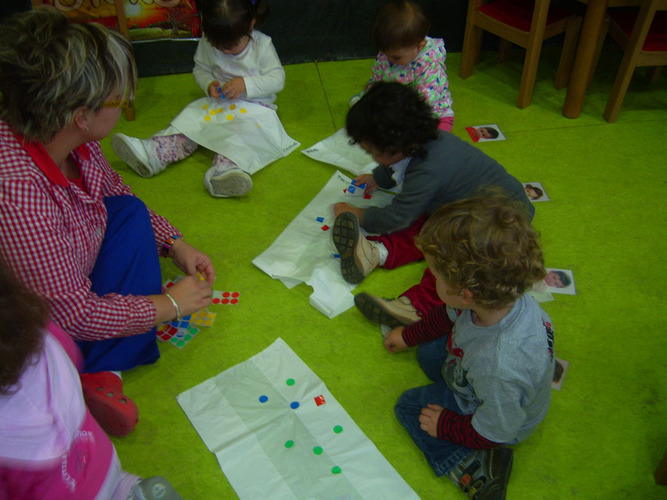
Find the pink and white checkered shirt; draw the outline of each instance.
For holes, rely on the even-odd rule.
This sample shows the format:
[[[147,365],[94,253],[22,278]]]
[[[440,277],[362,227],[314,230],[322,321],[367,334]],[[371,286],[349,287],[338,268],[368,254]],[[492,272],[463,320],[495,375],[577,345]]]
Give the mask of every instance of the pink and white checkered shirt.
[[[5,122],[0,119],[0,253],[7,264],[27,286],[49,301],[53,320],[73,337],[82,340],[97,340],[143,333],[154,326],[156,311],[153,302],[145,296],[122,295],[111,293],[101,296],[93,294],[88,277],[94,266],[106,229],[107,214],[103,199],[108,196],[132,194],[130,189],[110,166],[97,141],[84,144],[72,152],[72,157],[79,167],[87,192],[67,180],[41,145],[37,143],[28,143],[13,133]],[[158,252],[167,237],[180,233],[164,218],[149,210]]]

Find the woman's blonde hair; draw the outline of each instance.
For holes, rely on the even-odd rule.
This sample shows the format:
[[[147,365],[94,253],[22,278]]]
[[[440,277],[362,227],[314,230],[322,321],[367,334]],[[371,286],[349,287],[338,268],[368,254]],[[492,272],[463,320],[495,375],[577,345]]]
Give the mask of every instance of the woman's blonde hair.
[[[31,141],[48,141],[58,132],[73,122],[77,109],[82,108],[97,111],[114,92],[123,99],[133,100],[136,86],[137,73],[130,43],[118,33],[95,23],[69,23],[65,16],[52,8],[42,8],[10,16],[0,27],[0,118],[6,121],[15,131]]]
[[[470,290],[473,299],[480,305],[493,309],[501,308],[517,299],[546,275],[542,252],[539,246],[537,232],[531,227],[524,205],[498,191],[492,191],[487,194],[455,202],[441,207],[429,217],[415,241],[424,254],[432,256],[436,270],[448,284]]]

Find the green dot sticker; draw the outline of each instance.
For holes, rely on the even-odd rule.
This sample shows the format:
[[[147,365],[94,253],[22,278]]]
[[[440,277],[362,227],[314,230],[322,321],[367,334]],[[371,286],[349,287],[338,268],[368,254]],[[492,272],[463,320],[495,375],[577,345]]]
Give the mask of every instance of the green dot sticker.
[[[295,380],[291,378],[290,378],[286,380],[286,385],[291,386],[293,386],[295,384]]]
[[[331,470],[332,474],[340,474],[342,471],[341,467],[337,466],[334,466]]]
[[[334,433],[338,434],[343,432],[343,427],[340,425],[335,425],[333,429]]]
[[[292,440],[289,440],[284,443],[285,448],[290,448],[294,446],[294,441]]]
[[[318,446],[317,446],[313,448],[313,453],[316,455],[320,455],[324,452],[323,451],[322,447]]]

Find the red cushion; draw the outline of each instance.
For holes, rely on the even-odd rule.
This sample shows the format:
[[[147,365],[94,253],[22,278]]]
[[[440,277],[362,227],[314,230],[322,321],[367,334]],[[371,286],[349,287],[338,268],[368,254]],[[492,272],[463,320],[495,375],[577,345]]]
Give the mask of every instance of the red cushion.
[[[530,31],[531,24],[534,7],[534,1],[530,0],[497,0],[481,6],[478,10],[503,23],[526,32]],[[570,11],[562,7],[551,5],[549,11],[547,18],[547,25],[557,22],[572,15]]]
[[[667,51],[667,11],[658,11],[655,15],[643,47],[643,51]],[[628,10],[620,9],[610,11],[610,16],[614,22],[618,25],[628,38],[631,38],[632,31],[638,15],[638,9]]]

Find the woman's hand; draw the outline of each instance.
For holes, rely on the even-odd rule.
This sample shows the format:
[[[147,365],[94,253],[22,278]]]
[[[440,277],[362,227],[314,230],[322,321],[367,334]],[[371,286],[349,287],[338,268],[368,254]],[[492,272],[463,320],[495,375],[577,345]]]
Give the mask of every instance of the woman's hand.
[[[383,342],[386,349],[393,353],[403,351],[408,349],[409,347],[405,342],[402,335],[404,328],[403,326],[393,328],[391,331],[389,331]]]
[[[188,275],[196,278],[198,273],[202,273],[201,274],[211,287],[215,279],[215,272],[211,260],[207,255],[190,245],[181,238],[178,238],[169,250],[169,255],[177,267]]]
[[[206,281],[202,280],[195,276],[189,275],[183,278],[169,288],[167,292],[176,303],[177,309],[166,294],[148,296],[154,303],[157,311],[155,323],[156,325],[176,319],[178,313],[181,317],[189,315],[209,306],[212,302],[212,290],[210,284]]]

